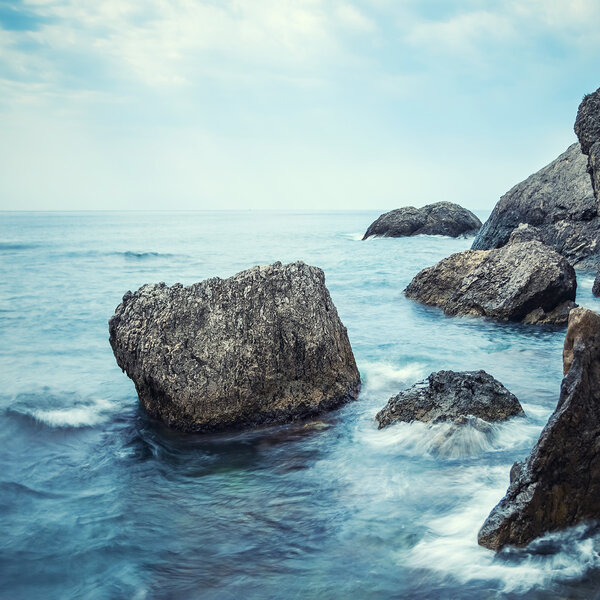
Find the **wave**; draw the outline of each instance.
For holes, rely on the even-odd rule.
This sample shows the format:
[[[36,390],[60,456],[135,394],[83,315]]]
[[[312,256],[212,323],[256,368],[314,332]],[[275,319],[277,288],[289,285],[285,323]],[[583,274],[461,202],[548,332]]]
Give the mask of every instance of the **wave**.
[[[347,239],[354,241],[362,241],[363,239],[364,233],[346,233],[342,234],[342,236]]]
[[[425,376],[426,370],[426,366],[421,363],[409,363],[401,367],[385,362],[368,362],[362,364],[360,368],[363,381],[362,393],[366,395],[384,392],[389,393],[397,393]]]
[[[108,420],[117,408],[115,404],[106,399],[97,397],[82,399],[73,394],[62,395],[42,394],[28,394],[17,397],[15,402],[5,411],[10,415],[27,419],[52,428],[74,428],[93,427]]]
[[[462,584],[476,580],[499,580],[505,593],[525,592],[537,586],[548,584],[552,581],[565,581],[581,578],[588,570],[600,568],[600,556],[594,547],[594,533],[597,542],[598,534],[588,525],[581,525],[541,537],[524,549],[508,548],[497,554],[478,545],[477,534],[489,512],[505,493],[508,482],[508,465],[489,468],[479,466],[463,469],[457,475],[456,485],[472,491],[470,499],[456,510],[428,522],[429,533],[411,551],[403,565],[420,570],[434,571],[457,580]]]
[[[39,247],[39,244],[33,243],[8,242],[0,242],[0,251],[13,251],[33,249]]]
[[[113,252],[109,254],[116,256],[121,256],[128,259],[142,259],[159,258],[163,257],[168,258],[176,255],[169,253],[162,253],[154,251],[125,251],[121,252]]]

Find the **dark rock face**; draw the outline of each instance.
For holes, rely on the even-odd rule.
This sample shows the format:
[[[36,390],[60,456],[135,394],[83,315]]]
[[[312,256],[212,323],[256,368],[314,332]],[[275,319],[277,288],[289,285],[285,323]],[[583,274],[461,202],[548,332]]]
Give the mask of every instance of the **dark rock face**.
[[[600,270],[596,275],[593,285],[592,290],[593,295],[599,298],[600,294]]]
[[[591,176],[594,192],[597,199],[600,193],[600,88],[593,93],[585,96],[578,109],[575,125],[575,131],[581,145],[582,152],[588,156],[588,171]]]
[[[513,188],[501,198],[473,242],[472,249],[477,250],[500,248],[508,243],[512,233],[523,223],[536,228],[536,238],[566,257],[573,265],[590,266],[600,263],[600,218],[598,214],[598,203],[594,195],[587,169],[586,157],[582,154],[579,144],[575,143],[554,161]]]
[[[478,537],[479,544],[497,551],[507,545],[524,546],[542,534],[576,524],[584,520],[600,518],[600,315],[579,307],[571,312],[563,353],[565,377],[562,382],[559,402],[528,458],[513,465],[510,476],[510,483],[506,495],[492,511],[480,530]]]
[[[442,371],[430,374],[427,380],[418,383],[389,400],[386,406],[376,416],[380,429],[397,422],[406,422],[419,421],[436,423],[444,421],[451,421],[461,424],[470,416],[490,422],[505,420],[513,416],[522,415],[523,410],[517,398],[492,376],[481,370],[469,372]]]
[[[509,321],[523,321],[529,323],[566,323],[569,310],[575,306],[576,278],[574,269],[567,261],[552,249],[537,241],[509,244],[503,248],[486,251],[476,251],[472,250],[454,254],[417,274],[405,291],[406,296],[428,305],[441,307],[447,315],[474,315]]]
[[[444,235],[452,237],[457,237],[461,235],[473,235],[481,226],[481,221],[471,212],[454,203],[446,202],[438,202],[419,209],[411,206],[397,209],[383,214],[371,224],[364,235],[363,240],[371,236],[400,237],[422,234],[435,235]]]
[[[109,323],[110,341],[118,364],[134,382],[140,401],[149,414],[173,428],[186,431],[208,431],[245,428],[262,424],[287,422],[337,407],[358,396],[360,379],[347,334],[325,285],[324,274],[320,269],[298,262],[286,265],[280,263],[252,268],[227,279],[213,278],[184,288],[180,283],[167,288],[164,283],[142,286],[136,293],[127,292]]]

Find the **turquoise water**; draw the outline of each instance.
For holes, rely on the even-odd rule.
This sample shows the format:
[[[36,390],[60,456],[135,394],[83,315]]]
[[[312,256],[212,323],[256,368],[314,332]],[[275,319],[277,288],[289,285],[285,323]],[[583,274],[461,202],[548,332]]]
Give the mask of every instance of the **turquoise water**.
[[[405,299],[401,291],[418,271],[453,252],[469,248],[471,240],[427,236],[360,241],[363,231],[378,212],[0,213],[0,531],[0,597],[9,599],[88,598],[188,599],[197,598],[590,598],[600,589],[600,534],[590,525],[544,538],[526,551],[505,551],[497,556],[475,544],[477,529],[507,488],[510,465],[527,454],[558,400],[564,330],[492,323],[478,319],[451,318]],[[108,341],[107,321],[124,293],[147,282],[190,283],[215,275],[226,277],[249,266],[277,261],[305,261],[324,268],[328,287],[349,334],[364,384],[359,400],[317,420],[245,433],[201,436],[179,435],[149,421],[139,409],[133,384],[116,366]],[[438,369],[482,369],[489,371],[519,397],[528,416],[496,427],[489,436],[468,427],[447,440],[444,425],[402,424],[378,432],[373,417],[392,395]],[[600,303],[591,296],[592,273],[578,273],[578,302],[599,310]]]

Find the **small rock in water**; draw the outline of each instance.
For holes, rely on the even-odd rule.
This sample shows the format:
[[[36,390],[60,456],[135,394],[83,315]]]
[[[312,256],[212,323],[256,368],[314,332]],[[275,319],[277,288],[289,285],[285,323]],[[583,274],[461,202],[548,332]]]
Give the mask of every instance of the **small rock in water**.
[[[460,206],[453,203],[443,201],[417,208],[411,206],[399,208],[383,214],[371,224],[364,235],[363,240],[372,236],[393,237],[402,237],[423,234],[456,237],[463,235],[474,235],[481,226],[481,222],[476,215]]]
[[[427,380],[418,383],[389,400],[386,406],[376,416],[380,429],[397,422],[405,422],[420,421],[434,423],[451,421],[458,425],[469,423],[482,432],[486,427],[480,420],[490,422],[506,420],[511,417],[524,414],[518,399],[497,380],[484,370],[467,372],[442,371],[430,374]],[[474,416],[477,420],[469,419]]]
[[[471,250],[454,254],[417,274],[405,290],[406,296],[426,304],[439,307],[448,315],[469,315],[486,317],[507,321],[522,321],[528,323],[566,323],[569,311],[575,307],[576,283],[575,271],[569,262],[549,247],[537,241],[510,244],[495,250]]]
[[[598,271],[594,280],[592,291],[593,295],[597,297],[600,297],[600,271]]]
[[[530,455],[523,461],[515,463],[510,474],[510,483],[506,495],[492,511],[479,532],[478,543],[493,550],[501,550],[505,545],[525,546],[538,536],[588,520],[600,518],[600,315],[584,308],[571,311],[563,352],[564,377],[557,407],[544,429]]]
[[[134,382],[140,401],[148,413],[173,428],[186,431],[209,431],[246,428],[264,424],[288,422],[335,408],[358,396],[360,378],[347,334],[326,287],[323,270],[299,262],[283,265],[278,263],[252,268],[227,279],[213,278],[187,287],[177,284],[169,287],[164,284],[144,285],[136,293],[127,292],[109,323],[110,341],[118,364]]]

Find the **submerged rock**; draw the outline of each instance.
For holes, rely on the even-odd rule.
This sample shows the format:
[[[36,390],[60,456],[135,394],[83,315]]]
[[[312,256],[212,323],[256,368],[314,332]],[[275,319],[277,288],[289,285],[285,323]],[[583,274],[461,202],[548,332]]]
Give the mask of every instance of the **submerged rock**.
[[[579,106],[575,124],[575,131],[581,145],[582,152],[588,156],[588,171],[592,179],[592,184],[597,200],[600,193],[600,88],[593,93],[586,95]]]
[[[447,315],[468,315],[481,316],[508,321],[523,321],[529,323],[565,323],[568,317],[568,311],[575,306],[576,278],[574,269],[564,258],[547,246],[537,241],[510,244],[502,248],[485,251],[473,250],[457,253],[418,273],[405,290],[406,296],[428,305],[441,307]]]
[[[481,221],[471,212],[456,204],[443,201],[418,208],[410,206],[397,209],[383,214],[371,224],[364,235],[363,240],[371,236],[400,237],[423,234],[456,237],[463,235],[474,235],[481,226]]]
[[[490,514],[479,532],[478,543],[496,551],[507,545],[524,546],[540,535],[588,520],[600,518],[600,315],[584,308],[577,308],[571,312],[564,346],[563,359],[565,374],[557,407],[528,458],[515,464],[511,470],[509,487],[505,496]]]
[[[487,422],[502,421],[514,416],[523,414],[523,410],[517,398],[498,381],[483,370],[466,372],[442,371],[430,374],[427,379],[416,384],[410,388],[389,399],[388,403],[376,416],[379,429],[397,422],[406,422],[419,421],[435,423],[446,421],[451,421],[458,425],[465,424],[470,416]],[[471,422],[478,423],[478,421],[471,419]]]
[[[600,263],[600,217],[598,213],[598,206],[587,171],[587,162],[579,144],[575,143],[551,163],[511,189],[498,202],[472,244],[472,250],[500,248],[508,243],[514,231],[523,223],[536,228],[527,234],[551,247],[569,260],[573,265],[592,266]]]
[[[335,408],[358,396],[360,379],[346,330],[339,318],[326,286],[323,271],[300,262],[283,265],[278,262],[271,265],[251,268],[227,279],[213,278],[190,286],[157,284],[142,286],[136,293],[127,292],[109,323],[110,341],[118,364],[134,382],[140,401],[149,414],[174,428],[186,431],[205,431],[244,428],[262,424],[287,422]]]

